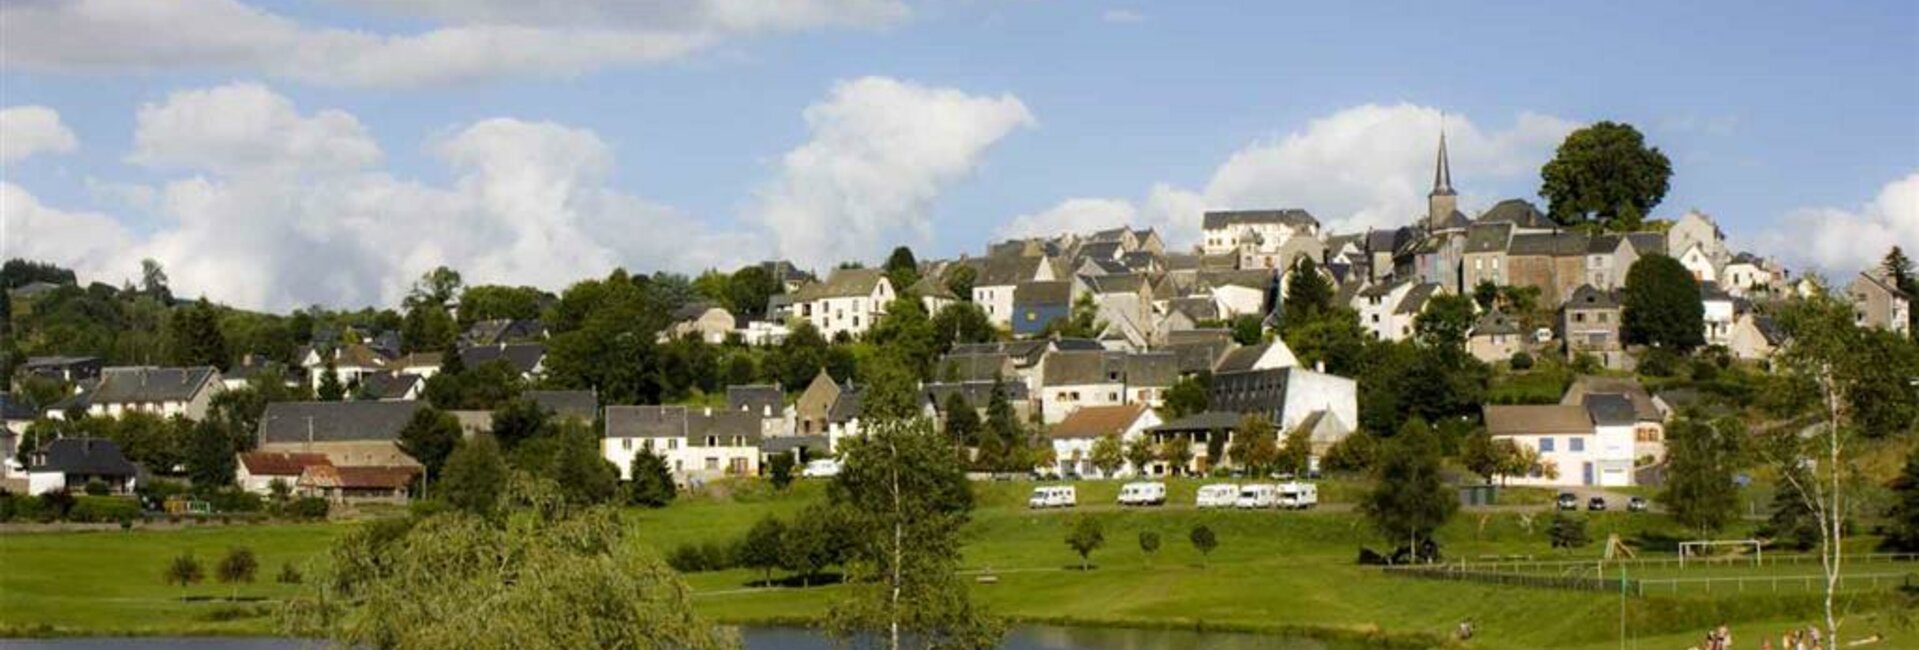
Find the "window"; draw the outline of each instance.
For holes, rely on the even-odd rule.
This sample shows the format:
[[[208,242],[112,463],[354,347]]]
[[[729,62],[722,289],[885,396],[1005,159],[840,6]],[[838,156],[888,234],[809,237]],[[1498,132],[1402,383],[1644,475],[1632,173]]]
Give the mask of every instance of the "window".
[[[711,447],[717,446],[717,436],[706,436],[706,446]]]
[[[1607,323],[1609,315],[1603,312],[1595,314],[1596,321],[1601,324]]]
[[[632,439],[628,438],[624,438],[621,440],[622,444],[622,449],[626,451],[632,451]]]
[[[704,459],[704,466],[707,471],[715,471],[719,469],[719,459],[716,457],[708,457]]]
[[[1569,438],[1569,451],[1574,452],[1582,452],[1585,450],[1584,439],[1580,437]]]
[[[1539,440],[1539,450],[1542,452],[1551,452],[1555,451],[1555,439],[1550,437],[1544,437]]]
[[[1574,312],[1574,322],[1579,323],[1586,323],[1586,314],[1582,312]]]
[[[667,439],[667,450],[676,450],[678,447],[677,442],[678,444],[678,439]]]

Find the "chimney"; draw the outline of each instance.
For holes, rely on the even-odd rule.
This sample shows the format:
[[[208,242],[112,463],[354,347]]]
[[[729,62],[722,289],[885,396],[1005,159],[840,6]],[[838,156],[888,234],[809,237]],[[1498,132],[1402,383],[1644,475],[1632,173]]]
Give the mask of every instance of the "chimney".
[[[1315,363],[1315,371],[1321,373],[1325,373],[1325,362],[1322,360]]]

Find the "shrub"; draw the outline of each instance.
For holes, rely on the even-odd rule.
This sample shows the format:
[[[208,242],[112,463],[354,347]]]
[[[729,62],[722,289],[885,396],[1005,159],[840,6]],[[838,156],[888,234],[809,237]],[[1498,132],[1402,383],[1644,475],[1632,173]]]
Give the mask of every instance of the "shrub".
[[[303,577],[299,570],[294,567],[290,562],[283,564],[281,569],[276,578],[276,582],[283,584],[299,584],[303,582]]]
[[[68,512],[66,520],[85,523],[104,523],[120,521],[128,521],[140,515],[140,509],[137,500],[130,497],[119,497],[86,495],[76,498],[74,504]]]
[[[1534,358],[1528,353],[1524,351],[1520,351],[1513,354],[1510,361],[1510,365],[1513,370],[1530,370],[1534,365]]]
[[[1681,360],[1675,352],[1664,348],[1649,348],[1639,361],[1637,369],[1641,374],[1657,377],[1671,377],[1675,375]]]
[[[324,519],[328,516],[330,505],[326,499],[318,497],[302,497],[292,502],[288,509],[289,515],[297,519],[308,520],[319,520]]]
[[[104,482],[97,479],[92,479],[87,482],[84,487],[85,494],[95,496],[104,496],[110,494],[110,487]]]
[[[689,573],[726,570],[734,567],[734,552],[729,548],[716,542],[709,541],[701,544],[685,544],[677,547],[670,552],[666,559],[669,566],[680,572]]]
[[[262,511],[265,504],[264,499],[259,495],[234,488],[229,488],[216,491],[206,496],[215,512],[226,513],[250,513]]]
[[[42,494],[38,499],[42,507],[39,519],[44,522],[65,519],[75,504],[75,497],[64,491],[54,491]]]
[[[10,521],[14,518],[16,510],[16,498],[12,493],[0,488],[0,522]]]

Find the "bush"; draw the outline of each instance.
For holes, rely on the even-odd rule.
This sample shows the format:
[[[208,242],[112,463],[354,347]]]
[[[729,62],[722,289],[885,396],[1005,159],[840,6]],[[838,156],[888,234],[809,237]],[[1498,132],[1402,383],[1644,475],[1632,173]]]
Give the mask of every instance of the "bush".
[[[1510,367],[1514,370],[1522,371],[1531,369],[1535,363],[1534,358],[1528,353],[1524,351],[1520,351],[1513,354],[1510,361]]]
[[[1681,359],[1675,352],[1662,348],[1649,348],[1639,361],[1637,369],[1641,374],[1656,377],[1673,377],[1677,372]]]
[[[12,501],[12,520],[23,522],[34,522],[51,520],[45,516],[45,503],[42,499],[24,496],[13,496]]]
[[[104,496],[110,494],[110,487],[104,482],[97,479],[92,479],[87,482],[84,487],[85,494],[93,496]]]
[[[45,493],[39,496],[38,500],[41,506],[41,511],[38,518],[44,522],[65,519],[75,504],[75,497],[64,491],[54,491]]]
[[[119,497],[86,495],[77,498],[65,518],[70,521],[85,523],[105,523],[123,521],[129,521],[140,516],[140,508],[137,500],[130,497]]]
[[[265,504],[264,500],[260,495],[248,492],[235,488],[228,488],[212,492],[207,495],[207,499],[216,513],[248,513],[259,512],[263,509]]]
[[[0,488],[0,522],[10,521],[14,518],[16,510],[16,498],[12,493]]]
[[[669,566],[683,573],[690,573],[727,570],[734,567],[734,554],[732,550],[716,542],[710,541],[702,544],[685,544],[677,547],[669,553],[666,559]]]
[[[301,573],[290,563],[283,563],[282,567],[275,580],[281,584],[299,584],[303,582],[303,577]]]
[[[318,497],[302,497],[292,502],[287,509],[289,516],[303,520],[319,520],[324,519],[328,516],[330,505],[326,499]]]

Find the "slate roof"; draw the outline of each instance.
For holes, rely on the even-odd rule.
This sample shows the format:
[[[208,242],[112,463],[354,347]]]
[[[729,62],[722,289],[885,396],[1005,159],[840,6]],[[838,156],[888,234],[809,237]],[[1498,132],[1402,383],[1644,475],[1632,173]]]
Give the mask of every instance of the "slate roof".
[[[373,489],[398,490],[408,488],[423,469],[417,466],[320,466],[316,469],[323,473],[330,467],[333,479],[339,488],[348,489]]]
[[[1395,314],[1414,314],[1423,310],[1425,306],[1438,292],[1440,285],[1433,283],[1421,283],[1411,288],[1394,309]]]
[[[409,392],[424,382],[423,378],[419,375],[408,373],[395,374],[384,373],[366,376],[362,381],[361,390],[375,399],[387,400],[402,399]]]
[[[1122,252],[1121,242],[1116,241],[1097,241],[1084,244],[1079,248],[1078,256],[1084,259],[1118,260]]]
[[[1027,306],[1044,305],[1071,305],[1072,281],[1043,281],[1041,282],[1022,282],[1014,288],[1014,304]]]
[[[860,268],[846,269],[834,269],[825,282],[812,283],[799,288],[795,296],[795,302],[801,302],[833,298],[845,298],[870,296],[885,276],[882,270],[873,268]]]
[[[12,393],[0,392],[0,420],[10,421],[29,420],[37,419],[40,415],[31,405],[27,404]]]
[[[263,443],[333,442],[395,440],[416,411],[426,406],[421,401],[357,401],[353,402],[270,402],[260,420],[259,440]]]
[[[1045,258],[1036,256],[999,255],[976,260],[969,260],[978,270],[975,287],[998,286],[1008,286],[1033,280],[1038,274],[1040,265],[1046,262]]]
[[[1620,307],[1616,297],[1612,292],[1602,291],[1588,284],[1581,284],[1566,300],[1565,307],[1569,309],[1616,309]]]
[[[1365,236],[1365,246],[1367,251],[1373,253],[1391,253],[1396,251],[1403,245],[1413,238],[1414,233],[1411,228],[1402,227],[1397,229],[1387,230],[1369,230]]]
[[[1060,338],[1050,341],[1051,347],[1056,350],[1065,351],[1102,351],[1106,348],[1094,339],[1078,338]]]
[[[989,403],[995,382],[989,379],[984,381],[976,380],[953,382],[936,382],[924,384],[921,395],[943,411],[947,401],[954,394],[961,394],[969,405],[975,408],[984,408]],[[1001,383],[1006,389],[1008,400],[1012,402],[1029,400],[1028,387],[1023,381],[1005,381]]]
[[[1520,228],[1533,229],[1545,229],[1554,228],[1557,224],[1530,202],[1520,199],[1508,199],[1498,203],[1479,216],[1477,223],[1510,223]]]
[[[1511,435],[1567,434],[1589,434],[1594,432],[1591,417],[1584,406],[1576,405],[1485,405],[1484,418],[1489,433],[1494,436]]]
[[[1122,432],[1146,413],[1147,407],[1143,404],[1126,404],[1128,405],[1087,406],[1076,409],[1047,432],[1054,439],[1097,438],[1107,435],[1116,435]]]
[[[104,369],[100,386],[88,397],[92,404],[126,404],[189,401],[205,389],[217,372],[212,368],[203,366],[187,368],[122,367]]]
[[[739,411],[719,410],[709,413],[704,410],[680,406],[608,406],[606,410],[605,438],[685,438],[689,447],[705,446],[705,436],[718,436],[720,446],[730,446],[733,437],[742,437],[748,445],[758,445],[761,438],[760,417],[756,414]]]
[[[735,411],[742,411],[763,415],[767,413],[778,415],[784,412],[784,391],[776,384],[757,384],[753,385],[732,385],[727,387],[727,409]]]
[[[589,390],[529,390],[524,396],[559,418],[576,418],[591,424],[598,417],[598,402],[596,392]]]
[[[1481,253],[1502,252],[1506,250],[1509,244],[1514,226],[1509,223],[1501,222],[1497,223],[1478,223],[1468,229],[1464,253]]]
[[[1200,266],[1200,256],[1192,253],[1182,253],[1168,252],[1161,258],[1165,267],[1169,271],[1190,271],[1197,270]]]
[[[1579,375],[1569,386],[1560,403],[1569,405],[1583,404],[1586,396],[1600,394],[1622,395],[1631,403],[1638,419],[1650,421],[1660,419],[1660,415],[1649,393],[1636,379],[1595,375]]]
[[[1217,303],[1210,298],[1200,297],[1184,297],[1171,299],[1168,304],[1168,309],[1185,315],[1194,322],[1215,321],[1220,319],[1221,315]]]
[[[1211,211],[1204,213],[1202,229],[1217,229],[1237,224],[1260,224],[1275,223],[1296,227],[1319,227],[1319,221],[1308,212],[1301,209],[1281,209],[1277,210],[1253,210]]]
[[[1558,256],[1585,255],[1589,246],[1589,237],[1583,233],[1571,232],[1555,232],[1551,233],[1527,233],[1514,235],[1508,249],[1508,254],[1516,256]]]
[[[995,377],[1004,375],[1009,357],[1003,353],[976,354],[950,354],[942,358],[937,367],[936,377],[950,377],[962,381],[975,380],[992,381]]]
[[[1232,341],[1201,341],[1169,344],[1162,347],[1161,351],[1169,352],[1175,355],[1179,372],[1183,374],[1191,374],[1205,372],[1211,372],[1218,359],[1232,347]]]
[[[119,447],[111,440],[100,438],[62,438],[50,441],[34,455],[35,464],[29,471],[42,472],[59,472],[72,475],[123,476],[129,477],[137,474],[138,468],[126,459]]]
[[[912,293],[923,298],[958,300],[959,298],[946,284],[937,277],[932,275],[924,275],[907,290]]]
[[[1709,281],[1702,281],[1698,283],[1699,287],[1701,300],[1704,302],[1729,302],[1733,300],[1733,296],[1720,287],[1717,282]]]
[[[806,449],[813,453],[822,454],[828,453],[830,449],[830,442],[827,436],[813,435],[815,436],[790,436],[768,437],[762,439],[759,446],[762,453],[790,453],[796,449]]]
[[[1137,293],[1149,285],[1149,279],[1145,274],[1131,273],[1125,273],[1101,276],[1088,276],[1081,278],[1091,291],[1096,294]]]
[[[1239,347],[1226,352],[1219,360],[1215,366],[1215,372],[1223,373],[1232,372],[1240,372],[1253,370],[1256,363],[1270,348],[1272,344],[1267,343]]]
[[[1264,291],[1270,289],[1277,281],[1276,275],[1270,270],[1251,269],[1251,270],[1217,271],[1201,271],[1199,278],[1202,283],[1213,287],[1230,286],[1240,286]]]
[[[277,374],[283,378],[290,377],[287,365],[278,361],[267,359],[257,355],[249,354],[243,356],[242,362],[234,365],[222,374],[224,380],[248,381],[254,377],[270,373]]]
[[[1237,428],[1242,417],[1239,413],[1220,411],[1206,411],[1152,427],[1148,430],[1154,432],[1179,432],[1229,430]]]
[[[850,421],[861,416],[863,412],[863,402],[864,388],[859,386],[847,385],[828,411],[827,420],[831,423],[841,423]]]
[[[1060,351],[1049,354],[1044,361],[1043,386],[1059,386],[1120,383],[1124,380],[1124,362],[1116,356],[1103,351]]]
[[[1167,332],[1166,338],[1168,345],[1221,342],[1231,344],[1232,340],[1232,334],[1230,330],[1225,328],[1198,328],[1194,329]]]
[[[1356,279],[1339,283],[1334,294],[1334,307],[1350,307],[1357,296],[1370,286],[1366,281]]]
[[[1603,426],[1629,426],[1636,423],[1637,419],[1632,402],[1622,394],[1590,394],[1585,396],[1583,405],[1595,424]]]
[[[1472,336],[1511,335],[1516,335],[1522,332],[1517,322],[1498,309],[1494,309],[1486,312],[1479,317],[1472,328]]]
[[[1177,380],[1180,371],[1178,355],[1170,352],[1144,352],[1126,355],[1124,362],[1124,377],[1127,384],[1131,386],[1159,387],[1170,386]]]
[[[531,373],[545,357],[546,353],[543,343],[529,342],[470,346],[461,348],[459,352],[463,366],[470,370],[489,362],[505,358],[517,370],[523,374]]]
[[[1642,255],[1657,252],[1662,253],[1667,250],[1666,234],[1657,232],[1636,232],[1623,235],[1633,247],[1636,252]]]

